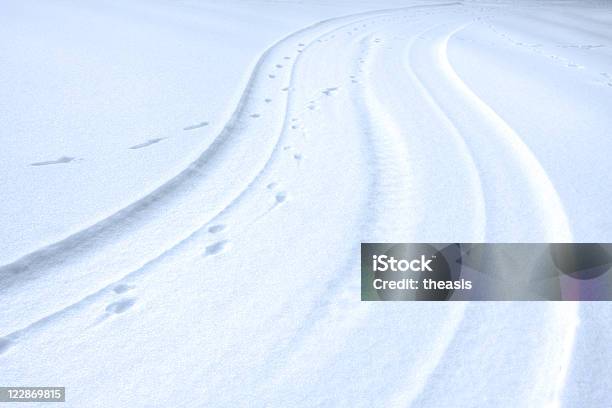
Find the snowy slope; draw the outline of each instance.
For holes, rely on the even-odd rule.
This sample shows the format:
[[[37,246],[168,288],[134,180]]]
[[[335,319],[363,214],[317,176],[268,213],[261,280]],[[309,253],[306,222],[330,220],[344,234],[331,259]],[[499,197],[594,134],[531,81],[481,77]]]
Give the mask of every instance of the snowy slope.
[[[608,305],[537,303],[360,303],[359,242],[609,241],[609,184],[601,180],[610,170],[609,112],[612,107],[611,8],[604,3],[408,2],[340,2],[336,3],[246,2],[29,2],[9,2],[0,29],[4,59],[0,69],[3,154],[0,250],[0,385],[66,385],[68,406],[578,406],[608,407],[606,370],[610,361]]]
[[[0,263],[8,263],[43,246],[54,243],[107,217],[147,194],[178,173],[196,159],[222,129],[234,110],[261,53],[280,37],[341,11],[339,6],[311,7],[302,5],[248,4],[237,2],[221,5],[211,2],[133,1],[25,1],[3,1],[0,17],[0,48],[2,55],[0,113],[3,141],[1,166],[3,203],[0,222],[7,233],[0,235]]]

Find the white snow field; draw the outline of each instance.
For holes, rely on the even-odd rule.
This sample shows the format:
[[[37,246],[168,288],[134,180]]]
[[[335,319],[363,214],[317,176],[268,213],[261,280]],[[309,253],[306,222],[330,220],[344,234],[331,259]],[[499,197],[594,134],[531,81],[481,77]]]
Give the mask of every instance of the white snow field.
[[[338,407],[402,406],[431,407],[612,407],[610,368],[612,364],[612,306],[608,303],[536,302],[496,303],[360,302],[359,242],[604,242],[612,240],[612,136],[612,3],[605,1],[447,1],[151,1],[0,0],[0,386],[66,386],[68,407],[194,407],[207,406]]]

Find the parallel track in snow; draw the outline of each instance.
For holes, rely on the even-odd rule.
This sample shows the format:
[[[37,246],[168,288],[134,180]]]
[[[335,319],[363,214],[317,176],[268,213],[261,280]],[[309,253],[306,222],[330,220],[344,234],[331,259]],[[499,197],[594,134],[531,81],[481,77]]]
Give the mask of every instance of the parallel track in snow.
[[[287,36],[264,53],[256,65],[236,111],[214,143],[190,167],[146,197],[108,219],[0,268],[0,298],[6,311],[0,318],[0,359],[19,360],[51,333],[75,345],[114,341],[121,329],[158,327],[173,329],[167,350],[154,350],[156,363],[185,374],[185,389],[197,394],[199,403],[210,405],[248,405],[256,394],[271,406],[317,405],[368,406],[374,399],[382,405],[447,406],[461,398],[474,404],[504,406],[560,406],[579,323],[576,304],[485,304],[365,303],[359,301],[359,241],[571,241],[571,227],[561,197],[547,173],[522,136],[457,75],[447,54],[450,42],[462,29],[477,22],[477,11],[456,3],[369,12],[326,21]],[[139,345],[127,345],[123,356],[127,367],[137,367]],[[172,352],[186,350],[193,342],[199,344],[195,358],[176,362]],[[164,333],[152,332],[149,337],[165,342]],[[94,332],[99,336],[80,340],[79,334]],[[194,391],[189,385],[203,382],[207,387]]]
[[[306,43],[310,44],[336,26],[341,26],[351,21],[389,13],[388,9],[327,20],[296,32],[279,41],[266,51],[257,62],[237,107],[222,131],[196,161],[175,177],[150,194],[102,221],[55,243],[26,255],[12,263],[0,267],[0,297],[12,290],[27,292],[36,287],[56,291],[46,282],[55,280],[60,273],[65,282],[60,293],[44,297],[45,301],[14,298],[16,310],[38,308],[41,320],[49,315],[49,310],[59,310],[46,301],[69,307],[71,298],[82,297],[82,291],[102,290],[117,280],[147,265],[199,232],[238,202],[252,187],[264,171],[278,148],[279,137],[287,127],[286,118],[287,93],[278,93],[278,84],[287,81],[291,83],[291,69],[277,70],[275,61],[285,61],[283,56],[291,56],[290,64],[299,57]],[[7,313],[7,321],[0,320],[1,326],[6,328],[23,326]],[[276,94],[274,100],[264,103],[272,93]]]

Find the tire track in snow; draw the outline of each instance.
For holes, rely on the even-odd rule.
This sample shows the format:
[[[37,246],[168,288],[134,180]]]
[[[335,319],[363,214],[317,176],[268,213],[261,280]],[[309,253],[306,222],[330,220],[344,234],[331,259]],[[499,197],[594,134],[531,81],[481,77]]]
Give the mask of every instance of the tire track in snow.
[[[442,340],[437,344],[434,351],[430,351],[432,356],[431,361],[427,362],[426,367],[420,366],[420,372],[424,371],[423,375],[412,377],[408,387],[394,396],[391,401],[396,405],[404,406],[416,400],[419,394],[425,387],[435,368],[439,365],[444,363],[447,358],[446,354],[448,345],[458,336],[463,336],[456,328],[460,326],[461,319],[451,321],[452,324],[447,328],[448,336],[442,336]],[[575,332],[575,328],[570,324],[567,331],[563,331],[563,344],[559,367],[559,372],[562,373],[566,372],[568,358],[571,354],[572,337]],[[553,387],[557,390],[553,394],[559,395],[558,389],[562,389],[565,375],[563,374],[554,379],[543,384],[549,388]],[[309,337],[315,337],[311,328],[308,333],[301,336],[305,339]],[[316,323],[309,324],[310,327],[316,327],[323,317],[319,316]],[[300,351],[292,347],[293,355]],[[346,330],[354,330],[355,327],[348,326]],[[551,401],[555,401],[559,397],[551,397]],[[556,358],[551,361],[557,361]]]
[[[505,407],[526,406],[559,407],[559,396],[565,386],[568,356],[573,348],[573,337],[576,327],[572,314],[575,304],[558,305],[554,303],[534,302],[497,302],[494,308],[490,302],[469,302],[464,319],[456,330],[454,338],[418,395],[411,400],[411,406],[426,407],[448,406],[454,404],[457,395],[461,395],[462,401],[468,401],[475,406],[496,406]],[[507,393],[508,388],[514,392]]]
[[[213,223],[240,203],[264,177],[269,166],[275,156],[280,154],[281,148],[282,135],[286,134],[289,127],[288,116],[289,107],[287,102],[281,128],[271,153],[267,158],[263,166],[254,177],[238,195],[218,212],[186,237],[152,258],[141,262],[139,267],[108,283],[104,283],[101,288],[58,310],[40,317],[35,321],[4,336],[16,340],[31,332],[41,329],[70,312],[82,309],[101,300],[118,285],[134,279],[144,274],[154,266],[158,265],[174,254],[178,253],[191,243],[196,238],[206,232],[207,226]],[[265,59],[275,60],[278,56],[286,53],[291,50],[297,38],[303,38],[312,30],[344,20],[354,20],[356,16],[378,16],[389,11],[382,10],[335,18],[318,23],[290,35],[277,43],[263,54],[252,75],[240,105],[236,110],[232,118],[232,123],[240,123],[240,116],[251,115],[248,103],[252,100],[258,100],[262,98],[258,95],[253,95],[256,78],[264,78],[264,63]],[[356,22],[351,22],[318,35],[312,40],[301,39],[311,45],[321,38]],[[297,81],[294,77],[293,73],[302,53],[295,57],[291,71],[289,88],[295,87]],[[226,129],[235,129],[236,125],[226,125],[223,136],[229,138],[232,133]],[[288,47],[287,51],[278,50],[275,56],[268,56],[277,48]],[[214,242],[210,247],[212,252],[217,253],[217,247]],[[201,170],[194,174],[190,173],[191,178],[201,176]],[[150,198],[153,202],[146,205],[155,204],[156,198]],[[41,255],[48,256],[46,248]],[[31,264],[26,261],[26,267],[31,268]],[[78,239],[80,233],[70,239]],[[227,240],[223,240],[216,243],[222,242],[227,245]],[[202,157],[208,154],[210,147]],[[0,276],[4,268],[3,266],[0,270]],[[69,247],[70,243],[62,242]],[[129,206],[130,211],[136,211]],[[115,219],[107,221],[114,223]],[[301,44],[301,51],[305,50]]]
[[[561,344],[561,351],[556,368],[553,364],[553,370],[558,370],[552,381],[552,391],[547,404],[547,408],[559,408],[563,405],[562,400],[570,374],[570,369],[575,347],[576,338],[580,327],[580,304],[577,302],[557,302],[555,306],[557,310],[557,317],[560,323],[563,327],[560,340]]]
[[[394,11],[423,7],[433,8],[460,5],[460,2],[453,2],[388,9],[376,10],[327,19],[295,32],[278,41],[264,52],[257,61],[247,82],[236,108],[220,133],[198,158],[185,169],[146,196],[132,203],[106,218],[92,225],[74,233],[59,241],[43,247],[24,255],[12,262],[0,266],[0,281],[13,275],[23,275],[35,268],[47,268],[51,265],[66,262],[66,253],[77,255],[88,251],[97,250],[108,240],[117,239],[134,221],[140,221],[146,211],[154,212],[161,201],[168,200],[187,191],[194,179],[201,179],[208,162],[223,148],[227,146],[232,134],[242,129],[246,117],[258,118],[261,114],[249,112],[247,106],[251,102],[255,87],[266,75],[262,71],[270,67],[264,67],[271,55],[284,44],[326,25],[332,25],[343,20],[348,20],[366,16],[375,16]],[[208,122],[202,122],[198,127],[208,125]],[[187,126],[185,130],[193,129],[195,126]],[[271,68],[278,65],[270,61]],[[142,147],[149,142],[134,147]],[[268,97],[265,102],[271,101]],[[272,79],[277,79],[274,74]],[[5,284],[11,284],[5,280]]]
[[[474,94],[456,74],[448,61],[447,52],[448,42],[451,37],[467,26],[467,24],[453,30],[440,40],[435,38],[432,42],[434,46],[438,48],[437,53],[442,70],[468,98],[478,110],[486,115],[488,119],[495,123],[498,131],[508,139],[513,150],[517,152],[521,167],[529,170],[523,170],[524,178],[530,182],[529,176],[535,173],[537,180],[531,191],[536,192],[535,204],[540,205],[545,202],[552,206],[553,214],[546,218],[543,226],[546,239],[566,242],[571,240],[570,229],[558,195],[549,179],[527,146],[523,144],[518,135],[487,105]],[[578,305],[573,303],[568,305],[558,305],[553,310],[552,317],[561,331],[561,343],[560,354],[549,363],[553,372],[552,377],[550,372],[544,372],[538,380],[542,381],[540,386],[548,388],[548,396],[545,400],[546,406],[555,407],[560,407],[560,399],[567,379],[578,323]],[[402,406],[417,401],[419,393],[415,393],[411,390],[407,396],[403,395],[400,400]],[[444,353],[440,353],[434,366],[442,366],[447,357]],[[433,369],[420,385],[419,390],[423,391],[429,378],[433,373]],[[544,201],[545,196],[554,201]],[[444,26],[439,26],[431,30],[435,31]],[[452,115],[446,117],[452,122]],[[536,402],[538,395],[532,397]],[[455,331],[455,337],[461,334]],[[546,214],[546,206],[542,211]],[[473,153],[478,160],[477,153]],[[431,90],[428,94],[433,96]],[[548,340],[554,342],[554,338]]]
[[[350,291],[352,272],[358,268],[354,254],[358,251],[358,247],[351,250],[344,263],[345,267],[337,272],[336,277],[326,283],[322,293],[318,297],[324,300],[314,305],[308,312],[303,324],[297,330],[283,345],[276,345],[274,352],[274,359],[280,363],[297,354],[301,344],[307,342],[312,338],[313,331],[326,319],[331,315],[339,315],[340,309],[337,304],[341,298],[345,297]],[[343,318],[343,324],[346,330],[356,327],[367,315],[367,308],[362,308],[358,311],[350,311],[350,318]],[[376,17],[372,17],[362,20],[354,21],[333,30],[321,36],[316,42],[321,42],[321,38],[333,36],[349,27],[362,24],[380,16],[376,13]],[[318,102],[325,97],[318,94],[329,96],[333,92],[337,92],[338,86],[315,93],[319,96],[314,96],[304,99],[311,101],[308,103]],[[278,364],[271,364],[266,371],[258,376],[274,375],[278,381],[278,371],[287,368]],[[287,112],[291,111],[294,115],[305,113],[308,108],[298,109],[299,102],[289,102]],[[367,119],[361,122],[360,128],[365,129],[364,133],[369,135],[369,144],[372,144],[372,136]],[[282,317],[278,315],[274,315],[261,325],[266,329],[272,323]],[[366,223],[358,230],[373,229],[373,226]],[[233,349],[219,359],[223,360],[230,357]],[[303,48],[303,52],[300,57],[305,56],[311,47]],[[365,209],[363,218],[367,219],[369,210]],[[366,112],[360,111],[359,117],[367,116]],[[252,333],[257,337],[264,333]],[[296,84],[292,83],[289,88],[294,88]],[[377,196],[373,190],[370,196]],[[375,185],[371,185],[370,189],[376,189]],[[364,150],[370,151],[370,147]]]
[[[229,141],[249,130],[240,125],[253,109],[250,105],[263,99],[268,92],[265,87],[261,96],[257,93],[258,83],[267,80],[265,73],[268,65],[273,66],[275,60],[293,50],[298,39],[309,42],[306,38],[322,29],[324,36],[326,26],[334,26],[338,21],[355,19],[354,15],[325,20],[291,34],[278,42],[265,52],[257,63],[237,108],[223,131],[206,151],[189,168],[148,196],[124,209],[100,223],[71,236],[65,240],[30,254],[11,264],[0,267],[0,280],[4,280],[2,291],[6,292],[10,286],[20,280],[37,278],[28,276],[28,272],[42,273],[43,269],[61,266],[70,258],[69,254],[78,255],[89,250],[99,250],[95,246],[101,236],[109,235],[108,239],[117,240],[121,233],[122,223],[130,224],[131,220],[142,221],[144,215],[149,214],[154,217],[160,215],[160,201],[168,200],[172,201],[175,195],[188,195],[194,180],[206,180],[205,168],[209,160],[214,160],[219,151],[231,147]],[[205,220],[185,237],[167,247],[149,259],[138,259],[128,258],[133,272],[125,272],[109,285],[113,285],[135,272],[139,272],[154,264],[173,250],[188,242],[209,224],[232,208],[251,190],[253,185],[261,176],[273,154],[279,150],[277,139],[263,166],[238,194],[234,198]],[[64,303],[63,307],[52,313],[37,305],[43,313],[29,326],[39,326],[36,322],[49,323],[49,316],[58,316],[64,310],[73,310],[80,301],[69,304]],[[91,299],[107,290],[107,284],[103,284],[96,292],[84,298]],[[286,127],[285,120],[276,134],[280,136]],[[357,14],[356,16],[382,13],[379,11]],[[12,336],[17,332],[23,334],[26,329],[22,328],[7,336]],[[87,267],[79,267],[75,273],[79,274]],[[197,196],[192,199],[195,205],[200,201]],[[102,259],[113,257],[109,254]],[[63,269],[63,277],[68,278]],[[317,35],[311,42],[317,41]],[[131,227],[138,228],[138,223]]]
[[[406,161],[411,164],[410,177],[418,179],[418,188],[414,188],[410,202],[422,201],[428,207],[420,210],[423,214],[420,226],[427,225],[426,232],[422,227],[411,240],[437,242],[447,240],[478,242],[484,241],[486,233],[486,221],[485,200],[481,179],[473,156],[460,132],[412,70],[410,62],[396,61],[394,68],[405,75],[397,75],[397,79],[386,93],[374,92],[386,85],[384,81],[375,82],[370,86],[366,96],[369,109],[378,114],[374,116],[385,118],[389,121],[400,123],[393,126],[398,139],[407,138]],[[412,34],[404,45],[408,55],[416,40],[437,24],[433,24]],[[410,95],[426,102],[422,105],[414,106],[399,99],[397,95]],[[375,60],[380,62],[379,70],[388,69],[393,60],[398,59],[396,54],[392,57],[390,62],[385,62],[384,55],[379,55]]]
[[[329,295],[335,297],[323,308],[320,304],[317,307],[321,313],[316,312],[316,320],[314,324],[309,324],[301,335],[302,339],[307,339],[309,343],[316,342],[318,338],[325,334],[325,327],[319,323],[329,318],[332,313],[328,310],[330,304],[333,305],[338,299],[338,290],[344,286],[346,276],[341,278],[339,283],[330,290]],[[185,247],[190,245],[195,237],[193,234],[150,261],[145,266],[127,276],[133,278],[148,271],[150,266],[158,265],[162,263],[170,262],[173,255],[179,256],[180,252],[184,251]],[[259,175],[265,174],[265,169],[269,166],[270,158],[261,170],[251,184],[241,191],[235,201],[231,201],[219,214],[224,214],[241,203],[243,198],[251,194],[255,185],[260,183],[264,177]],[[559,394],[564,384],[567,370],[566,360],[560,359],[559,372],[562,373],[557,379],[554,392],[551,398],[552,404],[559,399],[555,395]],[[432,353],[431,361],[437,365],[444,362],[446,356],[445,351],[446,349],[442,343],[438,343]],[[79,308],[87,306],[94,302],[98,302],[105,293],[98,292],[86,298],[86,301],[72,305],[70,310],[73,311]],[[344,321],[348,324],[340,332],[350,334],[355,332],[357,328],[361,328],[359,319],[352,319],[352,316]],[[567,332],[564,336],[564,345],[565,354],[568,349],[571,356],[571,330],[569,330],[570,324]],[[398,402],[414,401],[414,392],[411,394],[399,394]],[[5,342],[0,339],[0,353],[12,345],[12,342]],[[210,222],[200,227],[194,234],[198,234],[210,224],[218,219],[218,216],[214,216]],[[338,349],[330,348],[329,353],[343,349],[344,345],[338,339],[335,343]],[[457,336],[462,335],[453,325],[449,325],[446,329]],[[122,303],[118,306],[111,308],[111,311],[123,310],[124,306],[130,304],[128,299],[127,303]],[[460,318],[451,322],[460,325],[464,323]],[[453,337],[442,335],[445,340],[453,341]],[[118,281],[110,285],[105,289],[110,291]],[[424,384],[429,377],[424,377],[425,381],[419,380]],[[379,106],[379,110],[384,111],[384,107]],[[391,131],[397,126],[391,126]],[[294,355],[297,353],[294,352],[287,355]],[[335,354],[330,354],[331,359]],[[52,319],[46,322],[52,322]],[[61,316],[56,314],[55,317]],[[463,315],[463,309],[461,311]]]
[[[407,150],[397,148],[404,144],[402,137],[403,132],[380,100],[372,92],[371,85],[366,82],[362,95],[357,96],[354,100],[359,101],[366,101],[361,108],[362,116],[369,118],[364,121],[370,124],[370,142],[372,146],[369,150],[375,151],[379,164],[387,161],[393,163],[404,163],[406,170],[411,168],[410,158],[402,157]],[[418,367],[418,372],[411,372],[403,386],[398,382],[398,390],[391,395],[386,404],[393,406],[408,406],[416,397],[426,384],[429,377],[439,362],[443,360],[447,348],[453,339],[457,335],[456,330],[463,320],[466,303],[452,305],[452,316],[449,316],[439,333],[438,339],[432,347],[422,351],[422,364],[413,364]],[[376,226],[383,229],[390,220],[396,222],[408,214],[415,217],[411,211],[406,213],[392,206],[381,212],[386,220]],[[376,171],[379,189],[382,180],[397,179],[395,172],[402,170],[387,166],[383,166]],[[368,63],[380,59],[379,55],[369,57],[369,45],[374,37],[371,35],[362,41],[362,46],[366,55],[359,60],[364,63],[367,72],[371,69]],[[484,222],[477,219],[473,221],[475,225],[475,237],[484,235]],[[462,141],[451,122],[446,122],[452,136]],[[424,97],[435,111],[437,107],[423,87]],[[318,317],[316,322],[308,324],[314,328],[318,326],[323,317],[332,313],[328,312]],[[476,188],[476,202],[482,201],[482,192]],[[477,173],[469,169],[468,173],[474,174],[476,181],[475,186],[479,186]],[[384,189],[374,195],[384,199]],[[417,79],[408,71],[411,80],[420,85]],[[471,156],[466,154],[468,169],[470,168]],[[345,330],[356,331],[358,327],[347,326]],[[411,185],[409,181],[404,180],[400,185]],[[398,196],[392,195],[393,200],[398,201]],[[384,139],[392,139],[392,143],[385,142]],[[386,392],[391,392],[395,388],[387,388]],[[400,154],[394,161],[391,156]],[[294,350],[293,354],[298,354],[300,350]],[[314,337],[311,329],[309,336]],[[414,35],[410,42],[416,37],[419,33]],[[346,334],[347,338],[351,336],[350,332]],[[447,119],[442,114],[441,119]],[[415,226],[419,225],[418,221]]]
[[[444,27],[431,29],[426,35],[433,37],[417,42],[411,57],[421,61],[412,65],[417,75],[463,136],[474,155],[485,190],[485,198],[487,206],[487,241],[501,240],[522,242],[538,235],[540,240],[552,242],[570,242],[572,237],[569,223],[558,194],[546,173],[532,152],[511,127],[461,80],[448,61],[447,50],[449,39],[469,24],[464,24],[450,29]],[[534,233],[533,220],[539,220],[539,234]],[[418,66],[435,67],[426,72]],[[499,162],[504,163],[504,168],[500,170]]]
[[[406,373],[406,379],[397,381],[398,386],[389,389],[389,396],[385,404],[390,406],[399,407],[411,406],[418,396],[424,390],[429,379],[438,365],[444,360],[449,346],[458,334],[457,330],[466,317],[465,312],[468,302],[452,304],[448,319],[440,330],[435,342],[428,348],[423,348],[420,364],[414,364],[419,369]],[[424,100],[440,123],[445,127],[450,138],[449,143],[455,146],[458,157],[463,159],[461,167],[463,176],[469,181],[467,189],[474,192],[469,198],[475,209],[472,217],[466,217],[472,226],[468,228],[464,226],[459,230],[471,230],[469,235],[475,243],[484,239],[486,222],[484,207],[484,197],[479,176],[474,163],[473,158],[458,130],[444,113],[428,91],[413,73],[409,66],[404,66],[407,80],[417,88],[420,97]],[[391,103],[388,98],[382,99],[377,98],[371,86],[365,88],[367,108],[376,119],[385,118],[384,122],[392,125],[384,133],[394,133],[397,140],[396,144],[402,145],[401,140],[403,133],[400,126],[395,123],[397,117],[403,117],[401,111],[394,114],[384,106]],[[406,49],[410,50],[417,38],[433,27],[429,27],[412,34],[405,45]],[[424,178],[419,191],[427,191],[430,187],[431,181]],[[383,61],[383,56],[377,55],[368,60]],[[402,81],[399,79],[392,85],[401,89]],[[407,90],[402,90],[397,94],[408,94]],[[410,170],[414,178],[417,168]],[[415,161],[408,153],[408,162]],[[410,147],[415,150],[414,140]],[[421,225],[429,223],[422,219]],[[451,210],[447,204],[446,211]],[[428,147],[424,147],[423,151],[427,151]]]
[[[408,173],[409,163],[403,156],[404,149],[398,149],[403,143],[400,129],[369,89],[367,82],[365,88],[350,99],[359,105],[358,115],[361,119],[360,129],[363,129],[368,141],[366,149],[377,163],[374,180],[371,187],[370,197],[377,197],[372,205],[378,209],[379,218],[373,224],[365,225],[361,228],[368,237],[367,229],[372,232],[383,229],[390,233],[390,227],[407,226],[404,222],[407,216],[414,218],[412,212],[383,203],[391,198],[396,202],[412,202],[411,198],[388,194],[388,186],[382,188],[385,180],[394,180],[405,187],[411,184],[409,179],[402,177],[398,180],[399,173]],[[284,364],[284,362],[309,360],[308,354],[314,340],[323,336],[329,336],[332,329],[334,338],[350,338],[355,331],[366,329],[362,326],[368,321],[367,317],[373,310],[373,305],[360,305],[357,311],[353,306],[350,311],[341,307],[344,294],[351,291],[350,272],[358,271],[359,265],[348,261],[344,269],[337,271],[338,277],[321,297],[323,301],[306,317],[307,324],[300,326],[299,330],[283,347],[275,349],[273,371],[277,371],[269,387],[277,388],[291,376],[298,376],[291,364]],[[447,316],[439,333],[441,338],[432,348],[423,353],[423,364],[419,366],[419,373],[414,373],[409,389],[411,394],[402,393],[395,396],[394,402],[401,405],[402,401],[410,400],[412,395],[419,394],[414,388],[415,378],[423,378],[422,384],[426,382],[427,375],[435,368],[437,359],[441,357],[454,335],[454,330],[462,321],[465,304],[454,304],[451,313]],[[359,43],[363,53],[357,60],[361,63],[377,57],[368,58],[369,51],[368,46],[372,41],[373,36],[369,34]],[[323,355],[320,351],[317,357],[317,366],[333,358],[333,347],[328,347]],[[380,166],[386,161],[403,164],[403,166]],[[361,64],[356,64],[354,71],[360,70]],[[268,377],[269,368],[261,376]],[[329,327],[332,320],[335,327]],[[418,226],[418,221],[412,227]],[[340,353],[341,348],[335,352]]]
[[[73,314],[92,305],[100,303],[108,297],[108,295],[114,296],[115,288],[119,285],[134,279],[144,274],[154,266],[167,261],[173,254],[185,249],[185,246],[195,237],[191,236],[175,247],[163,254],[140,269],[120,280],[112,283],[98,292],[90,295],[75,304],[71,305],[60,311],[44,318],[29,326],[10,335],[12,339],[16,340],[26,335],[31,334],[42,329],[69,314]],[[112,313],[123,313],[136,302],[133,297],[117,301],[107,305],[107,312]],[[247,188],[242,192],[246,194],[251,190]],[[231,203],[226,209],[233,206],[236,203]],[[354,320],[352,324],[358,323]],[[324,314],[329,316],[329,313]]]
[[[354,270],[352,263],[347,263],[343,269],[338,271],[338,277],[328,283],[322,297],[324,301],[317,303],[305,320],[308,324],[300,326],[295,335],[290,336],[288,345],[275,345],[273,355],[269,358],[279,364],[268,361],[268,367],[263,373],[259,369],[257,377],[262,379],[277,370],[285,370],[284,361],[288,358],[293,358],[296,354],[300,354],[300,350],[308,349],[307,345],[316,337],[313,333],[318,333],[322,330],[326,330],[326,321],[334,316],[343,316],[342,321],[343,330],[353,331],[367,315],[368,307],[362,306],[359,311],[353,310],[344,310],[344,306],[340,307],[341,300],[347,293],[352,293],[355,288],[350,288],[351,283],[349,277],[356,277],[350,272]],[[262,324],[262,329],[260,333],[256,332],[250,335],[258,338],[266,334],[270,325],[277,318],[271,318]],[[219,361],[225,361],[230,360],[233,353],[242,346],[235,345],[231,347],[226,346],[227,353],[223,356],[219,357]],[[367,116],[367,110],[356,116],[362,117]],[[215,367],[217,359],[208,363]],[[366,124],[362,122],[359,128],[367,128]],[[239,344],[250,344],[249,339],[244,342]],[[277,373],[280,379],[286,376]],[[243,383],[248,384],[247,379],[243,378]],[[394,146],[390,145],[386,147],[391,150]],[[360,96],[351,99],[361,100]],[[340,309],[345,311],[340,313]],[[369,147],[365,149],[370,151]],[[262,353],[261,349],[258,353]]]
[[[334,279],[328,281],[318,297],[323,300],[311,307],[296,332],[292,334],[286,342],[274,351],[279,363],[267,369],[267,375],[273,377],[273,382],[279,382],[285,376],[281,373],[287,368],[279,364],[300,352],[305,342],[312,338],[313,333],[330,315],[339,314],[338,301],[346,292],[351,283],[352,272],[359,268],[358,260],[354,255],[360,248],[352,248],[343,263],[344,267],[340,270],[336,271]],[[366,111],[361,108],[355,116],[362,117],[360,129],[362,133],[361,137],[367,146],[364,150],[369,151],[373,150],[374,139],[371,119]],[[351,330],[363,320],[369,312],[366,308],[362,307],[357,311],[350,311],[350,318],[343,318],[344,330]],[[378,172],[369,183],[369,197],[377,197],[380,184],[380,176]],[[345,25],[327,34],[338,33],[357,24],[363,24],[371,19],[367,19]],[[358,229],[366,234],[374,229],[373,225],[365,223]],[[335,87],[325,89],[322,93],[329,96],[330,91],[339,89]],[[366,205],[367,209],[363,211],[363,219],[367,219],[370,205]],[[349,48],[356,42],[356,38],[353,36],[345,49]],[[307,98],[311,101],[320,99],[321,97]],[[373,161],[371,157],[367,161],[368,165]],[[280,316],[274,316],[270,320],[274,320]],[[353,100],[359,100],[358,96]]]

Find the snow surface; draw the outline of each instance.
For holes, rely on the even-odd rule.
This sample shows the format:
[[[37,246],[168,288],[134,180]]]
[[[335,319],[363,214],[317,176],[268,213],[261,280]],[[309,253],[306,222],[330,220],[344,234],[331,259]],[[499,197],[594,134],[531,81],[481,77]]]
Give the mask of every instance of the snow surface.
[[[612,160],[612,4],[602,1],[513,2],[321,1],[145,1],[7,0],[0,2],[0,227],[0,386],[67,386],[67,407],[208,406],[382,406],[609,407],[612,308],[606,303],[360,303],[359,242],[470,242],[611,241]]]

